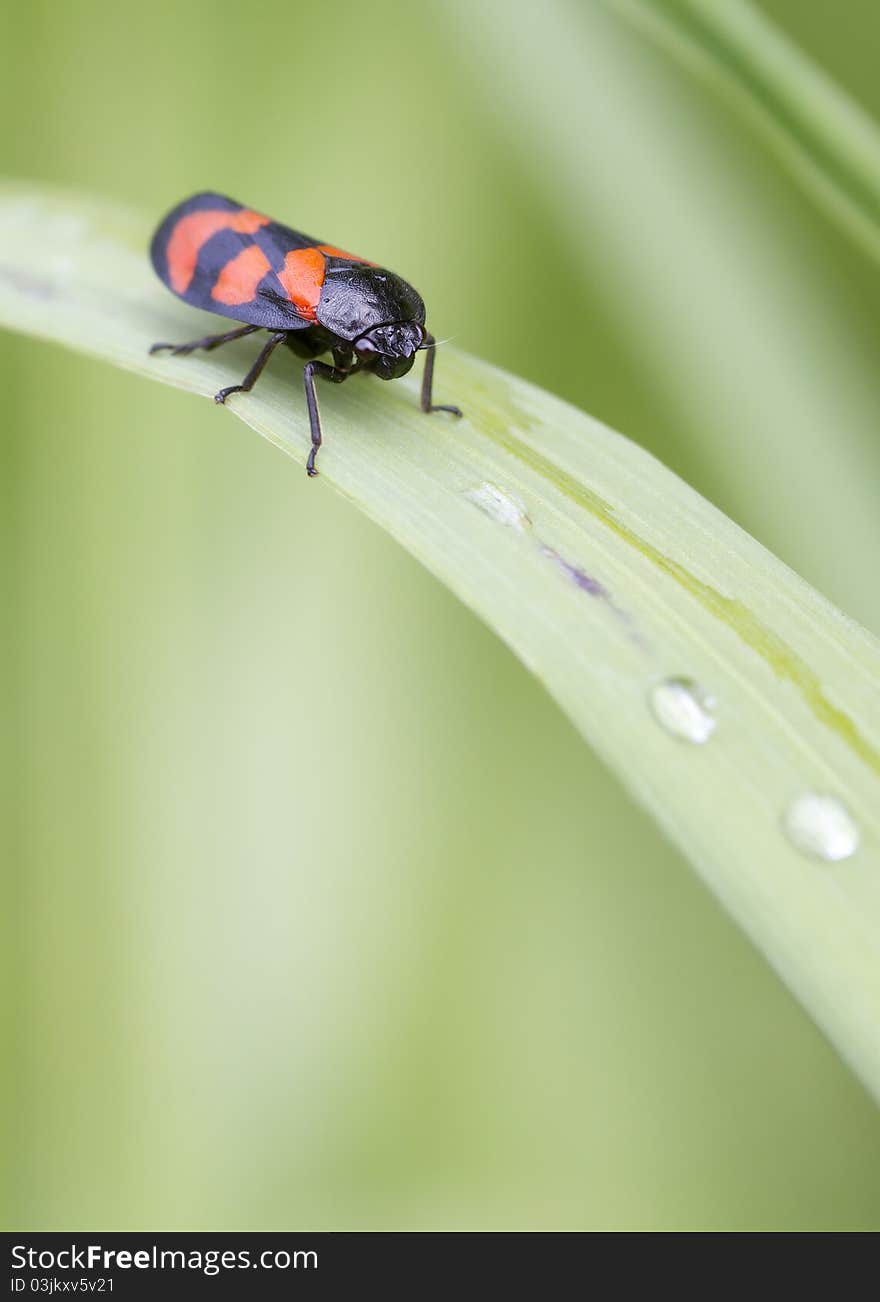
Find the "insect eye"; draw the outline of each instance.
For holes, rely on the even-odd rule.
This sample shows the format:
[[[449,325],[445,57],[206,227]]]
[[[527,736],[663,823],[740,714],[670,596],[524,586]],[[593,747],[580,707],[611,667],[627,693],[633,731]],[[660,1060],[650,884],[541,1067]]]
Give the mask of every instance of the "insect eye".
[[[366,339],[361,339],[355,345],[356,352],[363,357],[371,357],[376,355],[378,351],[372,342]]]

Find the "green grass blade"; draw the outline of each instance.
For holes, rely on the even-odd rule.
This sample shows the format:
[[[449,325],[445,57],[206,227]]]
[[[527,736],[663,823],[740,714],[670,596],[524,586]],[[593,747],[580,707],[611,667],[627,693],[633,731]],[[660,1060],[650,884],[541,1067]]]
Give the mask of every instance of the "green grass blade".
[[[872,119],[748,0],[604,0],[605,4],[627,17],[725,93],[765,134],[802,185],[869,254],[880,259],[880,133]]]
[[[308,485],[302,466],[309,443],[298,367],[289,356],[275,358],[254,394],[233,398],[228,409],[295,458],[301,491],[320,493],[332,485],[384,526],[507,642],[730,910],[870,1088],[880,1091],[880,645],[653,458],[619,435],[543,391],[451,348],[440,350],[436,398],[461,403],[467,417],[459,422],[418,412],[416,375],[389,386],[364,377],[320,393],[327,440],[318,483]],[[145,254],[148,222],[100,201],[11,185],[0,191],[0,318],[7,326],[69,346],[205,397],[244,373],[254,351],[252,340],[190,358],[148,357],[151,342],[195,338],[210,321],[177,302],[154,278]],[[797,849],[783,827],[792,802],[809,792],[835,797],[850,812],[860,844],[846,861],[831,863]],[[678,739],[656,719],[656,687],[669,679],[694,679],[717,704],[699,743]]]

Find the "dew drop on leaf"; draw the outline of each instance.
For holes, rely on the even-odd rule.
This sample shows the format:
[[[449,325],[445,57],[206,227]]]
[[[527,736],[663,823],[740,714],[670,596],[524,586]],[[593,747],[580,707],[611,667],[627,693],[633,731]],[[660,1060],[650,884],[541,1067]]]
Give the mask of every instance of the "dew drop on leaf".
[[[521,500],[490,483],[484,482],[478,487],[466,491],[465,496],[485,514],[500,523],[523,533],[531,527],[531,521]]]
[[[655,685],[650,692],[650,705],[656,719],[667,732],[678,739],[699,745],[705,744],[714,732],[717,721],[714,715],[715,701],[696,681],[685,677],[670,677]]]
[[[804,854],[830,862],[841,861],[853,855],[859,846],[860,836],[858,827],[847,809],[836,797],[809,792],[795,798],[784,812],[783,825],[787,837],[796,848]]]

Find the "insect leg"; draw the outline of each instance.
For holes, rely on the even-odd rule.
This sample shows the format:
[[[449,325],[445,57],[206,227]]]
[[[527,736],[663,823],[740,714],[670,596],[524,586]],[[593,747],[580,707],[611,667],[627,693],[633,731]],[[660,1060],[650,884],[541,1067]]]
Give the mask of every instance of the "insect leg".
[[[272,353],[278,345],[286,339],[287,331],[280,331],[273,334],[264,346],[241,384],[226,387],[220,390],[215,396],[215,402],[223,404],[232,393],[239,392],[249,392],[253,387],[262,372]]]
[[[309,417],[312,446],[309,453],[306,466],[308,475],[312,478],[318,474],[315,464],[316,456],[322,442],[321,424],[313,376],[319,375],[333,383],[341,383],[358,370],[360,366],[338,367],[313,360],[307,363],[304,369],[304,384]]]
[[[435,359],[435,341],[433,335],[427,334],[421,346],[426,352],[421,392],[421,408],[423,412],[446,411],[458,417],[462,417],[462,412],[457,406],[433,404],[432,399],[433,376]]]
[[[212,336],[207,336],[194,341],[178,345],[167,343],[155,343],[148,352],[152,355],[164,350],[168,350],[174,355],[186,355],[198,349],[211,350],[225,343],[255,332],[259,327],[251,325],[246,325],[223,334]]]

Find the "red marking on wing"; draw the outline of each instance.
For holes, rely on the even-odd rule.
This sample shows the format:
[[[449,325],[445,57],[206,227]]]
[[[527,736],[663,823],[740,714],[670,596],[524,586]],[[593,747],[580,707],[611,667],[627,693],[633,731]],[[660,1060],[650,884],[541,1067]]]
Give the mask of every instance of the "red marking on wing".
[[[257,244],[253,244],[245,248],[223,266],[211,291],[211,296],[215,301],[231,306],[250,302],[255,296],[257,287],[269,269],[271,264]]]
[[[290,251],[286,256],[284,266],[278,271],[277,276],[288,297],[294,304],[303,319],[315,321],[316,311],[325,277],[326,261],[323,251],[316,247]]]
[[[334,256],[353,261],[362,263],[373,266],[378,265],[367,260],[331,245],[323,244],[317,246],[319,250],[329,256]]]
[[[233,211],[210,209],[203,209],[185,215],[176,223],[168,242],[166,254],[170,282],[173,290],[179,294],[185,293],[192,281],[201,248],[217,232],[226,229],[245,234],[252,234],[269,222],[269,218],[248,209]]]
[[[279,281],[300,315],[307,320],[315,320],[317,307],[326,272],[326,258],[334,256],[369,265],[377,265],[330,245],[323,244],[289,252],[286,256],[283,268],[277,273]]]

